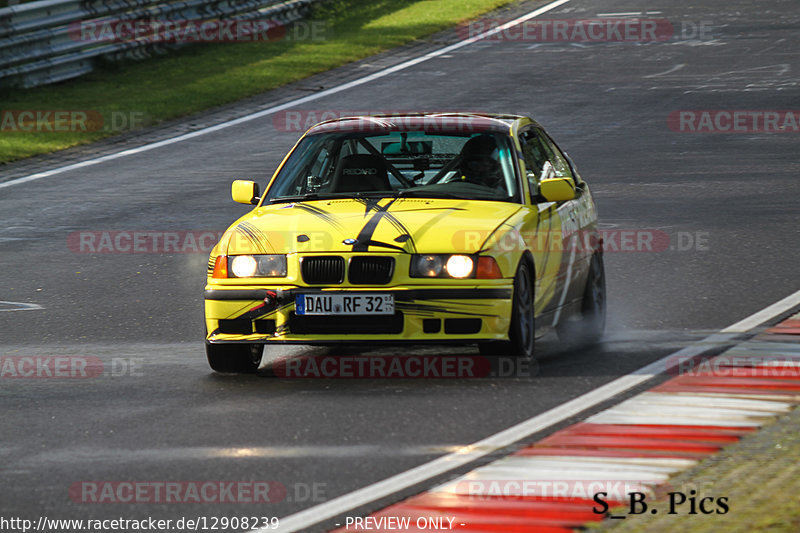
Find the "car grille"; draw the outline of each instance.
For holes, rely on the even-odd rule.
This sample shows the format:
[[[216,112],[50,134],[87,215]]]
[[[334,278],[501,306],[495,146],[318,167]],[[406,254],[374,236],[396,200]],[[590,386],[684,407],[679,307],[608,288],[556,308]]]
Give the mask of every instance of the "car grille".
[[[388,284],[391,280],[394,267],[394,258],[390,257],[382,257],[360,256],[351,258],[349,267],[348,278],[350,283],[356,285],[383,285]]]
[[[289,315],[289,329],[291,333],[296,334],[394,334],[402,334],[404,323],[404,314],[398,311],[394,315],[382,316],[356,317],[348,316],[311,316],[297,315],[293,311]]]
[[[343,258],[338,256],[317,256],[313,257],[305,257],[301,258],[301,271],[304,282],[311,285],[320,284],[341,284],[344,279],[345,262]]]
[[[395,262],[394,258],[390,257],[356,256],[350,259],[348,274],[348,279],[351,284],[358,285],[386,285],[392,280]],[[312,256],[301,258],[301,273],[304,282],[310,285],[325,285],[340,284],[344,281],[345,259],[339,256]]]

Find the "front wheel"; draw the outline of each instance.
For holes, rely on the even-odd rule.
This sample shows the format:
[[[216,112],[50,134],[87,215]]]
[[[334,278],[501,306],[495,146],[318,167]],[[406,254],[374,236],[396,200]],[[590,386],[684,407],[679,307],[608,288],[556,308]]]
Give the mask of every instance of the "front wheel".
[[[557,326],[557,333],[561,341],[574,346],[581,346],[594,344],[600,341],[604,333],[606,320],[606,288],[604,268],[602,254],[596,252],[591,259],[587,280],[582,299],[580,315],[577,320],[569,320]]]
[[[532,362],[534,358],[535,330],[535,317],[533,301],[534,292],[533,277],[530,268],[527,263],[523,260],[518,267],[514,282],[511,324],[509,330],[509,341],[479,344],[479,351],[485,355],[512,355],[520,357]]]
[[[253,373],[257,371],[261,363],[263,352],[263,345],[257,344],[213,344],[206,342],[206,353],[209,365],[214,371],[226,373]]]

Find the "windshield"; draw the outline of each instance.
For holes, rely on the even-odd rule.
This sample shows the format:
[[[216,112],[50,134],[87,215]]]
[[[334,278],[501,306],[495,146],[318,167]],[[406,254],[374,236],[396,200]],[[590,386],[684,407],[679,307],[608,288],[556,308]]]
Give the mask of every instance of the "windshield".
[[[295,149],[266,194],[266,202],[275,202],[322,198],[407,196],[433,198],[449,198],[502,201],[518,201],[519,189],[508,139],[504,135],[485,133],[474,134],[444,133],[432,133],[420,131],[395,131],[388,133],[327,133],[308,136]]]

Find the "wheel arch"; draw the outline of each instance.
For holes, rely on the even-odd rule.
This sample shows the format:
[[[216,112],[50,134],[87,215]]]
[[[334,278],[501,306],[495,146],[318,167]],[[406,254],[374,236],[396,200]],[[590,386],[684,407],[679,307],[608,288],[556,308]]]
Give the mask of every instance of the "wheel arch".
[[[531,276],[532,288],[534,303],[536,296],[536,285],[537,280],[536,271],[537,273],[535,261],[532,254],[529,250],[525,250],[521,256],[520,260],[517,265],[517,269],[519,268],[519,264],[524,261],[527,265],[531,272]]]

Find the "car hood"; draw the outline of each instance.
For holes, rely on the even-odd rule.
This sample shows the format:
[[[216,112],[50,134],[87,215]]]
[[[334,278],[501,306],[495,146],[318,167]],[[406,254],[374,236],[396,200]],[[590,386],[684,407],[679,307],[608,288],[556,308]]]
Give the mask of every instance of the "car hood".
[[[226,231],[220,244],[224,253],[231,254],[318,252],[474,253],[479,251],[486,240],[501,224],[521,208],[518,204],[491,201],[410,198],[341,199],[272,204],[257,208],[240,219]]]

